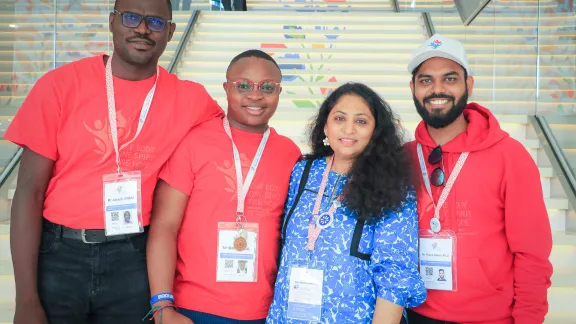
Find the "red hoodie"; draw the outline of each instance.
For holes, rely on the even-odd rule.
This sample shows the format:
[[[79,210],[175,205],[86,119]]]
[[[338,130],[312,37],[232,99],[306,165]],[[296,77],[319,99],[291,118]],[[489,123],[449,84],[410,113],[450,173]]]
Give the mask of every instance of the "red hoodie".
[[[489,110],[472,102],[463,111],[468,122],[467,130],[442,147],[444,169],[447,180],[461,153],[466,151],[470,153],[440,213],[442,230],[453,230],[457,236],[457,278],[458,292],[429,290],[426,302],[413,310],[429,318],[466,324],[471,323],[510,324],[542,324],[548,309],[547,290],[551,283],[552,268],[549,258],[552,246],[551,229],[543,196],[538,168],[525,148],[501,129],[498,122]],[[431,138],[425,125],[423,121],[417,127],[414,141],[407,144],[421,179],[416,147],[418,142],[422,144],[425,160],[432,149],[437,146]],[[417,187],[418,196],[419,225],[421,229],[430,229],[430,220],[433,216],[433,204],[421,180]],[[435,202],[439,199],[443,187],[431,186]],[[427,165],[429,175],[436,166]]]

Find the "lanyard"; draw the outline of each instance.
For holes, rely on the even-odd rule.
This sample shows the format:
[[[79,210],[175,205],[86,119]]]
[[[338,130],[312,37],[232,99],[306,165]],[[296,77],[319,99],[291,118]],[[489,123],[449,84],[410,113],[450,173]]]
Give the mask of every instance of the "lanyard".
[[[270,134],[270,128],[267,128],[264,134],[256,153],[254,157],[245,181],[243,183],[242,168],[239,153],[233,139],[228,119],[225,117],[223,120],[224,130],[231,140],[232,143],[237,181],[237,197],[238,201],[237,205],[236,220],[237,225],[241,228],[243,227],[243,222],[248,222],[244,214],[244,207],[245,199],[261,158]]]
[[[431,222],[431,224],[436,224],[438,230],[435,230],[434,226],[432,226],[435,232],[440,232],[440,225],[439,221],[440,217],[440,211],[448,196],[469,154],[469,152],[462,152],[441,194],[437,204],[434,204],[434,219]],[[419,161],[424,183],[427,191],[433,203],[434,203],[434,199],[432,194],[429,177],[427,170],[426,164],[424,159],[422,150],[422,146],[419,142],[417,145],[417,150]],[[434,222],[435,219],[437,223]]]
[[[321,231],[326,228],[332,225],[334,221],[334,213],[337,208],[341,206],[341,196],[338,197],[333,203],[330,209],[326,212],[320,215],[319,214],[320,207],[322,199],[327,183],[330,170],[333,163],[334,157],[332,156],[328,162],[325,169],[320,187],[317,196],[311,219],[309,224],[308,233],[308,239],[307,250],[313,251],[315,247],[315,243],[318,238]]]
[[[120,165],[120,156],[119,152],[134,141],[138,136],[142,129],[147,117],[156,88],[159,75],[159,69],[157,68],[155,83],[147,95],[142,107],[139,119],[137,130],[135,136],[129,141],[124,144],[119,148],[118,143],[118,137],[116,113],[115,97],[113,83],[111,63],[113,54],[111,54],[108,59],[106,65],[106,81],[107,95],[109,119],[112,140],[116,156],[117,170],[118,174],[122,173]]]

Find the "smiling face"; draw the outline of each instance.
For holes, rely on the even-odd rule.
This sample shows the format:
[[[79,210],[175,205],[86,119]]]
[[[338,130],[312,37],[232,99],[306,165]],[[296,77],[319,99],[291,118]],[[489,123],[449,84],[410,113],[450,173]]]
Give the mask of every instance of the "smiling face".
[[[266,128],[270,119],[276,111],[278,105],[280,92],[281,73],[274,63],[266,59],[254,57],[246,57],[238,60],[230,67],[227,73],[227,81],[223,85],[226,92],[228,104],[228,110],[227,115],[230,122],[231,126],[248,131],[259,132],[263,132]]]
[[[138,26],[134,28],[126,27],[123,23],[123,18],[129,26],[132,21],[138,21],[141,18],[129,14],[131,13],[140,16],[149,16],[158,18],[166,22],[171,19],[171,12],[166,1],[152,0],[121,0],[118,4],[114,12],[109,15],[109,28],[113,35],[114,53],[126,64],[134,66],[139,66],[152,64],[156,65],[159,58],[164,51],[173,34],[176,27],[175,23],[166,23],[161,31],[151,31],[143,19]],[[122,14],[125,13],[124,19]],[[161,20],[154,20],[158,22]]]
[[[361,153],[370,142],[375,126],[375,119],[367,103],[359,96],[351,94],[347,94],[342,96],[334,106],[330,112],[324,130],[324,132],[328,139],[330,146],[334,152],[336,159],[347,160],[353,160]]]
[[[442,128],[448,126],[458,118],[462,113],[472,92],[474,81],[470,75],[466,77],[464,69],[457,63],[451,60],[439,57],[435,57],[427,60],[422,64],[414,76],[414,80],[410,85],[412,90],[414,102],[418,112],[426,124],[434,128]]]

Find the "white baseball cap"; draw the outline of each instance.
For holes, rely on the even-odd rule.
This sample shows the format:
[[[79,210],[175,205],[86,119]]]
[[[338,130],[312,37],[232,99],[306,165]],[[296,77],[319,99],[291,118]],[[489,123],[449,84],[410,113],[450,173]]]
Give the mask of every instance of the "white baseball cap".
[[[434,57],[440,57],[449,59],[461,65],[469,75],[468,61],[465,50],[462,44],[458,41],[439,34],[435,34],[413,52],[412,57],[408,65],[408,71],[411,73],[422,63],[427,60]]]

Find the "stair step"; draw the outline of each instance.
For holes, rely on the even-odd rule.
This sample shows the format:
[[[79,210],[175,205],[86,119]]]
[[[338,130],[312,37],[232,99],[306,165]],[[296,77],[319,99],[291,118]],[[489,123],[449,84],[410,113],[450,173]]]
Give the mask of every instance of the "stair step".
[[[258,48],[272,55],[278,63],[295,64],[300,64],[311,63],[316,64],[327,63],[370,64],[407,64],[409,57],[395,54],[379,53],[367,53],[359,51],[351,54],[345,53],[329,53],[330,59],[323,60],[321,55],[327,55],[324,53],[307,55],[293,49],[288,50],[284,48],[282,42],[275,44],[262,44]],[[495,53],[491,55],[479,53],[468,53],[469,62],[472,67],[477,64],[482,64],[491,66],[503,64],[507,64],[525,66],[534,66],[537,58],[535,54],[527,54],[520,56]],[[196,51],[192,49],[185,52],[183,60],[179,63],[184,64],[190,61],[220,61],[229,62],[239,52],[201,51]],[[551,66],[558,65],[562,66],[573,67],[573,60],[565,55],[548,55],[541,58],[541,66]],[[291,55],[281,55],[287,53]]]
[[[398,58],[394,60],[384,62],[380,61],[361,61],[355,62],[344,59],[332,59],[320,62],[319,60],[302,57],[297,59],[292,57],[276,57],[275,59],[283,71],[301,67],[312,70],[322,67],[323,70],[349,70],[368,71],[372,70],[377,71],[396,71],[407,75],[407,58]],[[233,56],[233,53],[224,53],[216,57],[200,57],[191,55],[186,53],[186,59],[179,63],[179,69],[184,70],[188,69],[193,70],[200,68],[221,71],[225,71]],[[494,66],[505,66],[511,69],[518,69],[525,68],[526,64],[519,62],[505,62],[497,61],[489,63],[481,60],[477,60],[470,64],[471,68],[475,70],[475,76],[479,72],[486,70],[491,69],[493,74]],[[539,67],[545,72],[548,69],[565,69],[576,68],[567,62],[563,65],[548,65]],[[274,49],[263,48],[264,51],[274,51]],[[0,64],[8,64],[8,62],[0,62]]]
[[[474,93],[470,100],[476,102],[488,102],[495,99],[499,101],[499,98],[506,96],[506,100],[515,101],[533,100],[536,96],[536,90],[523,92],[516,88],[500,88],[498,92],[490,88],[483,88],[474,86]],[[303,96],[320,95],[325,96],[326,89],[331,89],[336,87],[335,82],[313,82],[310,84],[293,85],[291,81],[282,85],[283,91],[280,99],[286,99],[292,96],[299,97]],[[409,87],[405,86],[394,87],[386,86],[373,86],[371,82],[370,87],[380,95],[384,100],[402,99],[412,97],[412,93]],[[206,88],[209,93],[214,96],[221,96],[225,94],[221,84],[213,85],[201,82]],[[564,92],[567,94],[573,90],[565,89],[567,90],[540,90],[539,93],[543,97]],[[319,75],[310,78],[327,80],[331,76]],[[285,73],[284,80],[292,76]],[[190,78],[198,81],[198,78],[192,77]],[[331,72],[327,71],[321,74],[327,74]],[[311,99],[318,99],[313,97],[308,97]],[[180,73],[185,73],[181,70]]]
[[[315,21],[296,23],[298,22],[280,22],[277,20],[273,20],[268,23],[255,25],[249,24],[241,25],[233,27],[237,35],[244,37],[253,36],[258,37],[266,35],[287,34],[295,34],[303,32],[307,35],[318,35],[333,34],[353,36],[357,35],[374,37],[379,36],[383,37],[392,36],[389,33],[402,36],[410,36],[414,37],[414,33],[420,33],[423,42],[425,40],[423,26],[420,20],[415,18],[413,21],[407,20],[405,24],[389,25],[377,25],[372,28],[368,25],[361,25],[346,23],[339,21],[331,21],[321,22]],[[215,22],[210,23],[202,21],[197,23],[193,30],[193,35],[213,35],[224,36],[228,35],[233,23]]]
[[[557,287],[576,287],[576,267],[572,268],[555,268],[551,279],[552,286]]]
[[[292,111],[296,109],[308,109],[310,108],[317,109],[323,101],[324,97],[318,95],[310,96],[293,96],[285,94],[284,93],[277,110]],[[483,103],[493,111],[502,114],[516,114],[528,112],[534,110],[535,102],[531,100],[519,101],[507,101],[498,100]],[[413,112],[415,108],[412,99],[407,98],[402,100],[386,100],[397,113]],[[553,101],[549,102],[540,102],[538,105],[540,113],[548,111],[552,112],[557,110],[558,105],[562,104],[566,105],[566,103]],[[226,107],[227,105],[225,96],[212,96],[222,107]],[[195,81],[199,82],[199,80],[193,79]]]
[[[6,324],[13,323],[13,319],[15,306],[13,298],[0,297],[0,324]]]
[[[250,1],[247,4],[247,9],[253,12],[264,11],[269,11],[292,10],[302,12],[326,12],[330,11],[349,12],[365,12],[370,11],[393,12],[394,10],[392,6],[384,6],[380,4],[368,2],[361,3],[359,2],[351,4],[344,2],[320,2],[316,3],[310,2],[293,2],[289,3],[285,2],[265,2],[267,3]]]
[[[249,11],[245,12],[225,11],[201,11],[199,23],[218,21],[228,22],[237,20],[258,21],[258,24],[276,20],[281,22],[286,21],[290,24],[299,23],[297,22],[305,21],[310,23],[315,22],[321,22],[326,20],[339,21],[343,23],[351,21],[365,22],[372,20],[382,26],[382,19],[391,24],[403,21],[410,17],[418,19],[421,18],[421,13],[413,13],[407,12],[403,13],[399,13],[384,11],[375,11],[365,12],[361,14],[352,14],[337,12],[328,12],[322,13],[290,11],[278,11],[272,15],[268,12]]]
[[[552,287],[548,289],[548,295],[549,311],[555,313],[564,313],[573,314],[573,319],[576,319],[576,314],[574,308],[574,300],[576,300],[576,287]],[[573,322],[564,322],[567,323],[575,323]]]
[[[542,324],[562,324],[573,323],[576,318],[576,312],[574,311],[571,311],[567,312],[550,312],[546,315],[545,322]]]

